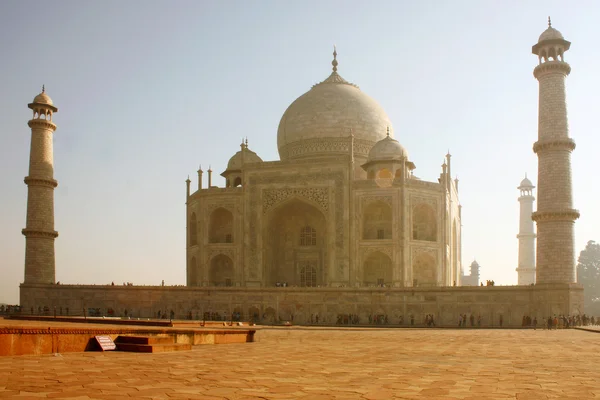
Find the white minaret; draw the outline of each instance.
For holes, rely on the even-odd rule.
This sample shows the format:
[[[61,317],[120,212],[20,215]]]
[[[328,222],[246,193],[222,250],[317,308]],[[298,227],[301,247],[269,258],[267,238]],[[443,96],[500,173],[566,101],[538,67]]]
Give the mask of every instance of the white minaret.
[[[538,140],[532,148],[538,157],[538,190],[537,211],[531,216],[537,224],[536,284],[567,284],[575,282],[574,222],[579,216],[579,212],[573,208],[571,169],[571,153],[575,147],[575,142],[569,137],[565,85],[565,79],[572,69],[564,60],[564,54],[570,47],[570,42],[566,41],[561,33],[552,27],[549,17],[548,27],[541,35],[537,44],[532,47],[532,53],[538,56],[539,63],[534,70],[534,76],[539,82]]]
[[[42,92],[34,98],[33,102],[27,105],[32,111],[32,119],[27,123],[31,129],[31,141],[29,167],[29,174],[24,180],[28,188],[26,226],[21,232],[26,238],[24,284],[55,284],[55,255],[54,242],[59,233],[54,230],[54,190],[58,184],[54,178],[53,155],[53,134],[57,127],[53,122],[52,117],[58,110],[50,98],[45,92],[45,88],[42,88]]]
[[[534,232],[534,224],[532,218],[534,197],[533,192],[534,187],[531,181],[525,176],[518,188],[520,191],[520,196],[518,200],[520,203],[520,217],[519,232],[517,236],[519,242],[518,263],[518,267],[516,270],[518,274],[518,285],[530,285],[535,283],[535,240],[536,236]]]

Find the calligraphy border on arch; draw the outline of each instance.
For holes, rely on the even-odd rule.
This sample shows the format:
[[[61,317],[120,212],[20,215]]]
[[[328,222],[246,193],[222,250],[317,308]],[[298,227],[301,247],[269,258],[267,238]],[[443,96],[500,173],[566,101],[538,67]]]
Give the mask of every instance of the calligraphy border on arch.
[[[327,213],[329,209],[329,189],[326,187],[312,187],[307,188],[292,188],[270,189],[263,189],[263,199],[262,204],[263,214],[266,214],[269,210],[273,208],[278,204],[294,196],[305,198],[319,205],[319,206],[324,213]]]

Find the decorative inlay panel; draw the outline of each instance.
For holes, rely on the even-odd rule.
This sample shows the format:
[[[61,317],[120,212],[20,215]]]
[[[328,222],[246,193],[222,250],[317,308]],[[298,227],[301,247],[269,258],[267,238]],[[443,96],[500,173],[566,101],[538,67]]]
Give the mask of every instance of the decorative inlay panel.
[[[212,259],[216,256],[221,254],[227,256],[233,261],[235,260],[235,249],[231,248],[216,248],[214,249],[210,249],[210,250],[206,252],[207,256],[207,264],[209,264]]]
[[[372,203],[379,201],[383,202],[388,205],[392,206],[392,196],[363,196],[362,199],[362,203],[363,207],[366,207]]]
[[[385,254],[391,259],[393,259],[393,247],[391,246],[384,246],[374,247],[368,246],[370,247],[364,247],[360,250],[362,250],[363,257],[362,258],[364,259],[370,255],[372,253],[376,252],[380,252]]]
[[[421,204],[425,204],[430,205],[437,213],[437,205],[438,203],[436,198],[430,197],[415,196],[411,196],[410,199],[411,208],[413,208]]]
[[[434,247],[411,246],[411,259],[414,261],[418,255],[423,254],[427,254],[437,259],[438,249]]]
[[[276,205],[289,198],[296,196],[305,198],[319,205],[322,211],[327,212],[329,209],[329,195],[328,188],[316,188],[294,188],[272,189],[263,189],[262,204],[263,214],[265,214]]]

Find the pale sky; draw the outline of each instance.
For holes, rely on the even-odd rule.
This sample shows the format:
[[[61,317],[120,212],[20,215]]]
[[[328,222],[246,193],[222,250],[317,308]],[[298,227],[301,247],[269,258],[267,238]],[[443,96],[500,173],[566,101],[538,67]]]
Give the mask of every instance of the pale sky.
[[[577,255],[589,240],[599,240],[600,188],[595,178],[600,140],[597,131],[600,53],[598,49],[600,2],[594,1],[305,1],[54,1],[0,1],[0,52],[2,59],[0,82],[0,302],[17,304],[23,275],[27,186],[22,182],[28,171],[30,137],[28,105],[44,85],[60,111],[53,118],[58,127],[54,137],[55,178],[60,183],[55,192],[56,279],[62,283],[115,284],[185,284],[185,180],[189,174],[195,191],[197,165],[212,166],[219,187],[225,184],[219,175],[247,135],[250,147],[264,160],[278,160],[276,137],[279,120],[289,104],[331,73],[332,45],[337,44],[339,74],[379,102],[393,122],[395,137],[407,148],[420,179],[436,181],[448,148],[452,155],[452,174],[459,176],[463,221],[463,265],[466,271],[475,257],[481,266],[481,280],[494,279],[498,285],[517,283],[518,184],[526,173],[537,184],[537,159],[531,148],[537,137],[537,106],[538,84],[531,74],[538,60],[530,50],[547,26],[547,15],[572,45],[565,58],[573,68],[567,82],[570,134],[578,145],[572,156],[574,205],[582,214],[575,226]]]

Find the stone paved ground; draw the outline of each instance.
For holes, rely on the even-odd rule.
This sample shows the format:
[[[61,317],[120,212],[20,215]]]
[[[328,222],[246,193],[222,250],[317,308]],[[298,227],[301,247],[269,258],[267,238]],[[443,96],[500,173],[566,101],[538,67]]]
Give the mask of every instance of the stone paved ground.
[[[600,334],[575,330],[544,331],[536,330],[338,329],[294,328],[262,329],[257,335],[257,343],[197,346],[193,351],[160,354],[106,353],[74,353],[51,356],[0,357],[0,398],[45,398],[118,399],[122,398],[191,399],[382,399],[403,398],[504,399],[589,398],[600,397]]]

